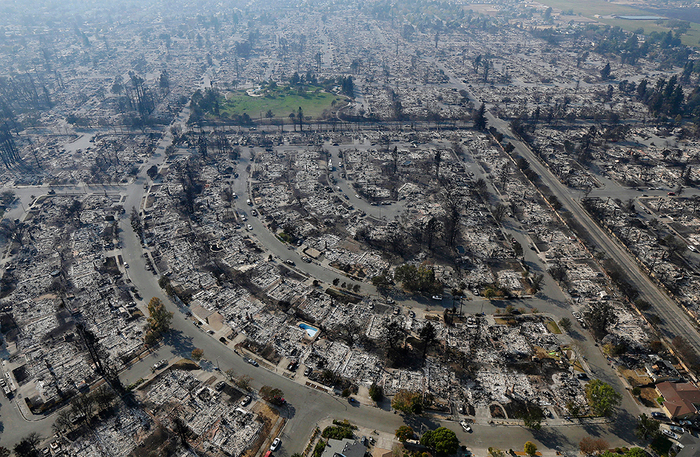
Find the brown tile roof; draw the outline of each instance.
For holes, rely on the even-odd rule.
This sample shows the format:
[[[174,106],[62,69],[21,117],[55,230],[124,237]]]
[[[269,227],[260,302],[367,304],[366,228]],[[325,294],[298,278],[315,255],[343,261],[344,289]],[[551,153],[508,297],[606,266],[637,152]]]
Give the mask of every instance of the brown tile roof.
[[[682,417],[691,414],[697,414],[697,409],[694,405],[700,405],[700,390],[694,385],[690,383],[678,383],[664,382],[656,385],[656,388],[665,399],[664,406],[673,417]]]

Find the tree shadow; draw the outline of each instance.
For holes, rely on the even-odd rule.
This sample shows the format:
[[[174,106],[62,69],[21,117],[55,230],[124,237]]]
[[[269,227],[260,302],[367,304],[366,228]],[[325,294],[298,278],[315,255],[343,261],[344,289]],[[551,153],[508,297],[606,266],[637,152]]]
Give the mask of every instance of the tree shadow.
[[[583,429],[589,436],[596,437],[600,437],[602,432],[602,428],[600,424],[584,421],[580,421],[580,425]]]
[[[616,420],[610,425],[610,432],[616,436],[629,443],[638,443],[639,439],[634,433],[638,421],[636,417],[627,410],[618,409]]]
[[[164,343],[173,348],[173,354],[183,357],[190,357],[192,351],[195,347],[192,342],[192,338],[183,333],[181,330],[176,330],[172,329],[165,334],[163,339]]]
[[[411,427],[414,431],[416,433],[420,435],[424,432],[428,430],[433,430],[440,427],[440,423],[428,417],[412,415],[402,414],[401,415],[403,418],[405,424]]]
[[[391,402],[388,398],[384,397],[379,403],[376,403],[376,406],[380,409],[388,412],[391,411]]]
[[[575,329],[573,327],[572,329],[568,331],[568,335],[574,340],[579,341],[586,341],[586,337],[581,333]]]
[[[532,430],[533,437],[548,448],[559,450],[565,448],[577,447],[579,443],[574,443],[565,435],[554,428],[548,427],[537,430]]]

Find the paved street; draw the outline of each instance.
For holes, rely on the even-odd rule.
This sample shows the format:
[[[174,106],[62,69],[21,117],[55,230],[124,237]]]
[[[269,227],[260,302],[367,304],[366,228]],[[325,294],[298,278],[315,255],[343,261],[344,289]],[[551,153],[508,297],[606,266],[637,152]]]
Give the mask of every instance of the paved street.
[[[121,374],[123,381],[129,383],[149,375],[152,364],[162,358],[188,357],[195,347],[202,348],[210,364],[203,364],[212,371],[217,364],[222,371],[233,369],[236,375],[246,374],[254,379],[253,386],[256,390],[264,384],[282,389],[290,405],[281,412],[290,419],[282,435],[283,445],[279,455],[286,457],[301,450],[314,426],[324,418],[346,418],[370,428],[391,432],[405,422],[403,417],[390,411],[363,404],[355,408],[343,399],[308,388],[279,374],[247,364],[229,348],[199,328],[163,294],[157,283],[158,277],[145,270],[142,246],[130,227],[128,216],[131,207],[139,207],[148,180],[144,173],[150,166],[164,162],[163,149],[172,140],[168,131],[159,143],[156,154],[141,169],[141,173],[135,181],[127,186],[114,186],[105,190],[126,194],[124,207],[128,212],[120,222],[124,260],[132,266],[126,273],[145,299],[139,304],[144,311],[148,299],[157,295],[174,313],[172,330],[160,348]],[[500,427],[475,424],[473,434],[466,434],[452,421],[442,423],[457,432],[463,442],[474,449],[484,449],[490,446],[507,448],[515,447],[515,443],[533,440],[541,447],[575,450],[581,437],[591,434],[607,438],[612,445],[623,445],[635,440],[632,434],[634,419],[639,409],[629,396],[625,394],[622,413],[612,425],[579,425],[548,427],[535,433],[521,427]],[[298,270],[327,283],[340,276],[338,272],[316,263],[302,263],[300,253],[278,240],[257,217],[252,217],[246,203],[250,149],[244,149],[238,169],[239,177],[234,184],[234,191],[239,195],[236,208],[246,213],[256,238],[277,259],[294,261]],[[611,383],[620,391],[624,389],[587,332],[576,326],[571,336],[579,351],[586,359],[594,375]],[[32,430],[47,436],[50,432],[50,418],[37,422],[20,421],[16,409],[5,400],[0,405],[0,420],[13,425],[0,436],[0,445],[11,445]],[[517,307],[532,307],[561,316],[569,312],[567,300],[554,282],[548,279],[539,297],[513,304]],[[349,194],[350,202],[376,217],[385,217],[377,211],[387,211],[389,218],[400,211],[400,205],[375,207],[355,197],[349,184],[341,178],[339,184],[344,193]],[[464,302],[464,312],[491,312],[505,304],[476,299]],[[514,237],[524,246],[528,246],[528,241],[515,220],[508,219],[503,223],[506,234]],[[404,306],[420,309],[431,309],[451,306],[447,299],[442,303],[411,300],[400,301]],[[48,192],[48,187],[18,189],[22,204],[29,204],[32,196]],[[543,265],[535,253],[525,248],[525,257],[533,272],[542,271]],[[75,186],[71,188],[56,188],[57,193],[76,193],[96,191],[88,186]],[[370,284],[361,284],[363,293],[377,294]],[[337,148],[331,147],[333,161],[337,163]],[[185,122],[187,111],[180,115],[178,122]],[[431,427],[439,426],[428,419],[422,419]],[[409,424],[421,426],[409,418]]]

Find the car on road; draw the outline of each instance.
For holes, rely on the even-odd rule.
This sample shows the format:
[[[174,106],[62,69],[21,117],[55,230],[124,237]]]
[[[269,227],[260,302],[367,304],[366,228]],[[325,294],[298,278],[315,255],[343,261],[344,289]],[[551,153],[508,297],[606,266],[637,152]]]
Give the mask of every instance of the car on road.
[[[128,269],[129,268],[129,264],[125,262],[124,264],[124,268]]]
[[[311,263],[312,261],[313,260],[309,257],[302,257],[302,261],[303,261],[307,263]]]
[[[284,261],[286,262],[285,263],[289,265],[294,266],[295,264],[294,260],[288,259]]]
[[[247,226],[247,230],[250,231],[254,230],[253,229],[252,225],[248,224]]]
[[[226,384],[225,381],[219,381],[215,386],[215,390],[219,391],[223,390]]]
[[[677,194],[674,192],[668,192],[667,195],[670,196],[674,196]]]
[[[160,369],[168,365],[168,361],[164,359],[162,359],[154,364],[152,368],[152,371],[156,372],[155,371]]]
[[[248,405],[252,400],[253,399],[249,396],[245,396],[241,401],[240,405],[244,407]]]
[[[472,430],[470,426],[466,421],[462,420],[460,423],[461,426],[464,431],[468,433],[472,432]]]
[[[299,365],[297,361],[293,361],[288,364],[287,369],[289,371],[296,371]]]
[[[349,397],[348,399],[349,403],[355,406],[359,406],[359,401],[352,397]]]
[[[281,443],[281,442],[280,438],[275,438],[275,439],[272,443],[269,449],[271,451],[276,451],[279,447]]]
[[[442,301],[443,299],[442,295],[433,295],[431,298],[434,300],[438,301]]]

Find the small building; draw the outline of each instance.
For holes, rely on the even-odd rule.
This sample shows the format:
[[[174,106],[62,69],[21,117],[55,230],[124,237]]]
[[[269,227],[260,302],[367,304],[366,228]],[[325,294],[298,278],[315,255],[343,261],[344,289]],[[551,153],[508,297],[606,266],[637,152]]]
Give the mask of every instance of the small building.
[[[700,455],[700,438],[693,436],[688,433],[684,433],[678,442],[677,446],[679,450],[676,455],[676,457],[694,457]]]
[[[669,417],[673,419],[693,419],[697,417],[699,413],[700,401],[700,389],[692,383],[680,383],[664,382],[656,385],[656,391],[664,398],[663,407]]]
[[[322,457],[364,457],[367,447],[361,442],[357,440],[349,439],[335,440],[337,439],[329,439],[328,443],[323,452]]]

